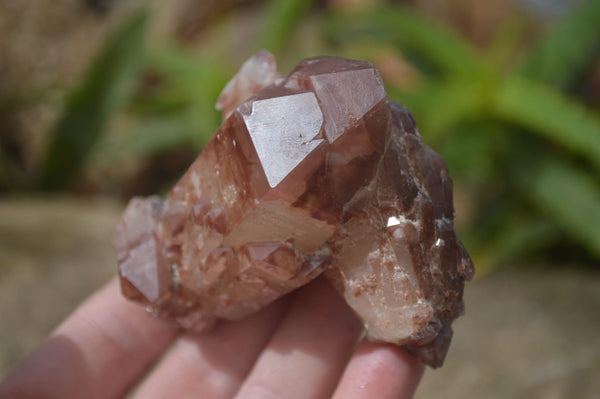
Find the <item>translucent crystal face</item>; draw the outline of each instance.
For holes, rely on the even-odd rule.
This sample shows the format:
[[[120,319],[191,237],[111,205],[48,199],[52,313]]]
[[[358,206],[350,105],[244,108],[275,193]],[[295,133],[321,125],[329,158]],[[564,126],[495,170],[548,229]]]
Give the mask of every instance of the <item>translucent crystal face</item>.
[[[240,104],[255,93],[264,88],[273,84],[280,75],[277,69],[276,62],[274,56],[265,50],[261,50],[251,57],[243,64],[238,73],[225,87],[219,97],[216,104],[216,108],[223,112],[224,119],[228,117]]]
[[[324,272],[364,323],[369,338],[402,345],[426,363],[437,368],[442,363],[452,335],[451,322],[463,311],[462,294],[464,282],[472,277],[473,267],[453,228],[452,184],[443,160],[423,143],[410,112],[389,100],[377,70],[370,63],[331,57],[318,57],[302,61],[286,78],[278,75],[273,56],[263,51],[252,57],[226,87],[217,104],[225,116],[223,125],[164,201],[156,197],[131,200],[115,233],[123,292],[128,298],[144,303],[155,314],[187,329],[203,330],[219,319],[240,319]]]
[[[365,153],[372,146],[381,151],[388,134],[386,126],[370,126],[369,116],[383,101],[385,105],[383,115],[379,118],[389,118],[387,111],[387,97],[383,83],[376,69],[370,64],[366,62],[329,57],[319,57],[305,60],[296,67],[284,84],[287,87],[296,87],[314,92],[322,106],[325,122],[325,136],[329,143],[333,143],[343,136],[352,136],[356,130],[363,130],[369,138],[370,143],[366,147],[364,141],[354,146],[346,144],[347,147],[354,147],[356,153]]]
[[[115,241],[121,243],[118,247],[118,254],[120,274],[127,284],[123,289],[128,289],[129,295],[136,298],[141,298],[153,302],[158,300],[169,291],[171,277],[167,262],[163,255],[162,246],[154,233],[154,226],[159,216],[162,212],[162,201],[155,197],[144,200],[139,199],[131,201],[124,213],[121,221],[115,233]]]
[[[354,127],[380,102],[387,98],[383,85],[376,70],[368,65],[361,65],[362,69],[347,70],[339,72],[324,73],[316,75],[309,75],[310,85],[319,98],[322,104],[328,104],[323,108],[326,116],[325,133],[328,142],[332,143]],[[311,67],[302,69],[303,74],[311,73]]]
[[[300,165],[307,155],[316,149],[323,141],[320,137],[321,130],[323,123],[323,116],[315,95],[311,92],[253,101],[251,107],[251,113],[242,116],[270,187],[274,188],[288,176],[290,172]]]

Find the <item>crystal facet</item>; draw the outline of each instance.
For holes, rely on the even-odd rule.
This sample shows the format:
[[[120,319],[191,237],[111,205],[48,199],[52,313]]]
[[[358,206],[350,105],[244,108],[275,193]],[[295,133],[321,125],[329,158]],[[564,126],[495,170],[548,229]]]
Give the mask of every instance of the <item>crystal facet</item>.
[[[464,283],[474,275],[471,261],[454,233],[453,222],[452,185],[444,161],[423,143],[410,111],[388,99],[378,72],[370,63],[331,57],[320,57],[303,60],[286,78],[278,74],[273,56],[263,50],[248,60],[224,90],[217,105],[225,117],[220,129],[166,198],[134,198],[125,211],[115,233],[123,295],[146,305],[153,313],[187,329],[203,330],[219,319],[236,320],[244,317],[324,273],[363,321],[369,338],[401,345],[431,367],[442,365],[452,335],[451,322],[463,312],[462,294]]]

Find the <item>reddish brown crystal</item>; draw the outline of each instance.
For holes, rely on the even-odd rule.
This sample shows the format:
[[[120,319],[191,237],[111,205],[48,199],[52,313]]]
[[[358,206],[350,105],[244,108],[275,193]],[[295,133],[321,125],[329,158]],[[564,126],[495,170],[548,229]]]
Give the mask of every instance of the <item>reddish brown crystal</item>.
[[[443,361],[452,335],[451,322],[463,312],[462,292],[465,281],[472,277],[473,267],[453,228],[452,184],[443,160],[423,143],[410,113],[405,108],[388,100],[378,71],[369,63],[323,56],[302,61],[286,78],[278,75],[272,55],[263,51],[251,58],[225,88],[217,106],[223,110],[225,119],[219,131],[166,198],[133,199],[126,210],[115,234],[123,293],[129,298],[144,303],[152,312],[188,329],[202,330],[218,319],[241,319],[324,272],[363,321],[370,339],[403,345],[428,365],[439,367]]]

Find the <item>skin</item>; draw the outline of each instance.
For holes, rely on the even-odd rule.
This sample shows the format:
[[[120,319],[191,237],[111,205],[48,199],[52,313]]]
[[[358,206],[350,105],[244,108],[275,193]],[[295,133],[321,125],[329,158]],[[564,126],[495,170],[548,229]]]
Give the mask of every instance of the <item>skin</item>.
[[[403,399],[412,397],[423,372],[422,364],[396,346],[360,341],[361,325],[354,314],[324,279],[319,278],[292,295],[288,295],[259,312],[241,321],[221,323],[212,331],[195,335],[181,333],[149,315],[139,306],[126,301],[120,294],[117,280],[111,281],[83,303],[35,350],[0,383],[0,399],[120,398],[130,392],[132,398],[228,398],[245,399],[358,398]]]

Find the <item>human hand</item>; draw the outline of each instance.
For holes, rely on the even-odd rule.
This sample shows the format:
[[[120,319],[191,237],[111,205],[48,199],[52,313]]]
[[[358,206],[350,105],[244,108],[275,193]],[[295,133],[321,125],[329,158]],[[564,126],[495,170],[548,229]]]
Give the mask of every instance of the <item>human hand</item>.
[[[221,322],[214,330],[201,334],[183,334],[147,314],[142,308],[125,300],[120,294],[117,280],[113,280],[86,301],[51,334],[49,338],[17,367],[0,386],[0,399],[14,399],[121,398],[135,386],[132,398],[263,398],[267,399],[286,398],[411,398],[423,372],[422,364],[396,346],[361,342],[356,346],[362,327],[354,314],[323,278],[317,280],[244,320],[233,322]]]

